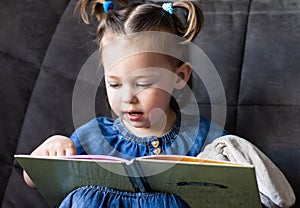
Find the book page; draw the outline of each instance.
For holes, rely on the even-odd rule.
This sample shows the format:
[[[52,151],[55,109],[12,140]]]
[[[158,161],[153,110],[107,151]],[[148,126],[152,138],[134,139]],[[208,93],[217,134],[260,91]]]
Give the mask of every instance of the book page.
[[[227,161],[222,161],[207,159],[203,159],[196,157],[189,156],[173,155],[150,155],[152,156],[148,156],[137,158],[137,160],[159,160],[166,161],[181,162],[185,162],[210,164],[214,164],[229,165],[248,166],[248,165],[236,163],[231,162]]]
[[[89,161],[101,161],[120,162],[129,162],[131,161],[120,158],[112,156],[104,155],[77,155],[59,156],[41,156],[23,155],[15,155],[15,158],[20,158],[18,157],[25,158],[32,158],[43,159],[47,159],[66,160],[78,160],[78,161],[82,160]]]

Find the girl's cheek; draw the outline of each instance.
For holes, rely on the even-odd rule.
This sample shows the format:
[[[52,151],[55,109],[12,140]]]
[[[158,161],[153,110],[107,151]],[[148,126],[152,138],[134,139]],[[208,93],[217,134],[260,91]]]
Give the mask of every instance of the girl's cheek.
[[[116,94],[117,96],[116,90],[115,90],[108,88],[107,89],[107,95],[110,102],[110,103],[114,102],[112,101],[116,99]]]
[[[120,113],[120,109],[117,104],[117,103],[113,104],[110,105],[113,112],[118,116],[120,116],[121,112]]]

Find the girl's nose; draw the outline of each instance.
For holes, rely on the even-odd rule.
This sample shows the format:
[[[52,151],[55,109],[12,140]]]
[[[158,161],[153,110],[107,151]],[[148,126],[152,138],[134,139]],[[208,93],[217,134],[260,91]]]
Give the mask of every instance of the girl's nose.
[[[121,91],[122,95],[121,93],[122,101],[125,103],[136,103],[138,99],[137,100],[136,93],[135,94],[134,90],[126,88],[125,87],[122,93]]]

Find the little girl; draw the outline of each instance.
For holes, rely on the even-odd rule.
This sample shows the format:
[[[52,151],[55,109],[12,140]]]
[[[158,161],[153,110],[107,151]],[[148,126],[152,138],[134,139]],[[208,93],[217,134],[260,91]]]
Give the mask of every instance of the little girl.
[[[172,3],[129,3],[124,6],[118,5],[111,1],[93,0],[80,0],[77,6],[84,21],[89,24],[88,11],[90,7],[99,22],[97,30],[97,38],[101,53],[101,58],[104,69],[106,88],[109,104],[118,118],[114,120],[110,118],[100,117],[94,119],[77,129],[69,138],[64,136],[57,135],[49,138],[32,152],[32,155],[51,156],[56,156],[78,154],[101,154],[117,156],[127,159],[156,154],[171,154],[197,156],[201,151],[206,140],[210,141],[226,133],[221,127],[200,116],[194,115],[185,115],[180,109],[181,103],[172,96],[175,92],[179,92],[185,88],[190,88],[192,68],[189,63],[166,54],[142,50],[149,44],[158,47],[163,47],[169,40],[151,40],[144,42],[134,36],[125,39],[124,47],[122,53],[128,49],[132,48],[144,51],[115,60],[117,50],[112,50],[114,40],[128,35],[146,32],[163,32],[186,39],[186,41],[172,44],[181,54],[185,55],[184,46],[193,40],[198,34],[203,24],[203,14],[199,7],[191,1],[179,1]],[[177,196],[170,194],[152,192],[140,193],[132,193],[115,190],[105,187],[88,186],[79,188],[68,195],[62,203],[61,207],[174,207],[188,207],[188,205]],[[187,21],[182,21],[175,13],[175,9],[187,11]],[[24,173],[25,181],[31,186],[35,186],[25,172]]]

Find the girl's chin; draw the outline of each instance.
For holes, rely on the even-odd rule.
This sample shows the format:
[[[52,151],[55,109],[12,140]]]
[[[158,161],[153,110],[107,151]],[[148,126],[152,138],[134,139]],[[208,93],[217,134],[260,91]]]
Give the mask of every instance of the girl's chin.
[[[147,130],[152,126],[148,123],[150,122],[137,121],[133,121],[128,119],[123,119],[123,121],[125,121],[124,123],[127,128],[133,128],[139,130],[143,130],[143,129]]]

